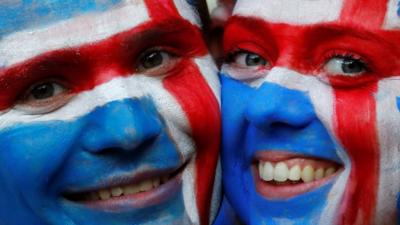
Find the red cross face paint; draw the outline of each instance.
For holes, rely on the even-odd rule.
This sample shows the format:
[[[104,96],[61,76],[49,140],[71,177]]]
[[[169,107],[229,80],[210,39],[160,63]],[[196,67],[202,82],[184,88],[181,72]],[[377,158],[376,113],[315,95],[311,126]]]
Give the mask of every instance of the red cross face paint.
[[[219,202],[218,156],[220,127],[219,110],[219,85],[216,69],[202,39],[199,20],[193,6],[183,0],[106,1],[80,1],[43,1],[34,4],[11,0],[0,4],[0,22],[6,25],[0,29],[0,162],[0,221],[8,225],[33,224],[125,224],[209,224],[213,221]]]
[[[224,37],[224,48],[226,59],[221,71],[222,89],[223,147],[222,154],[224,185],[228,200],[245,224],[395,224],[399,223],[400,163],[399,145],[400,141],[399,79],[400,73],[400,20],[399,1],[393,0],[372,1],[344,0],[323,1],[317,0],[298,0],[246,1],[238,0],[227,26]]]

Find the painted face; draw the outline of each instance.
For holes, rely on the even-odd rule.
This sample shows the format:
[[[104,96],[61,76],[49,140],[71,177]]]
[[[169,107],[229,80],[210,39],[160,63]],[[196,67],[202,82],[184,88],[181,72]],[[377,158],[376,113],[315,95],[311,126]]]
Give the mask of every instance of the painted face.
[[[238,0],[227,26],[224,38],[224,49],[227,59],[222,69],[223,167],[224,187],[229,201],[245,224],[395,224],[399,221],[400,165],[400,88],[400,4],[398,0],[381,1],[335,0],[331,1],[315,0],[273,0],[269,1],[255,0],[250,1]]]
[[[37,224],[209,224],[218,205],[218,180],[214,181],[217,164],[219,143],[219,131],[218,80],[215,66],[208,54],[199,29],[200,25],[192,6],[184,0],[106,1],[61,1],[28,2],[24,1],[7,1],[0,3],[0,131],[0,222],[8,225]]]

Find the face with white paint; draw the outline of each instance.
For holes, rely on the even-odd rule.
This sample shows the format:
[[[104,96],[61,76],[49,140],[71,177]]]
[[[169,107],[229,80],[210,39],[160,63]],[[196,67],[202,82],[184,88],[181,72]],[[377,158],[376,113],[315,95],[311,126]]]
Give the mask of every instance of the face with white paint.
[[[151,0],[141,1],[111,1],[43,1],[32,3],[21,1],[8,1],[0,3],[0,133],[0,223],[9,225],[32,224],[108,224],[209,224],[213,219],[218,202],[219,180],[214,178],[218,160],[219,130],[218,80],[215,67],[205,47],[200,30],[200,23],[192,6],[184,0],[166,1]]]
[[[399,222],[400,162],[399,146],[400,142],[399,78],[400,72],[400,6],[397,0],[366,1],[350,0],[334,0],[329,2],[321,0],[294,0],[251,1],[239,0],[227,25],[223,44],[226,59],[221,71],[223,140],[222,155],[223,186],[228,200],[244,224],[395,224]]]

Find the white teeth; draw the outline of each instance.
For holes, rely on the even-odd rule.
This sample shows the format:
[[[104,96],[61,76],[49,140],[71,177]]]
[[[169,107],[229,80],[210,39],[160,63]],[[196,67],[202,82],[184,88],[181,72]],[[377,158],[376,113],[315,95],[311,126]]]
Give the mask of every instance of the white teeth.
[[[286,163],[280,162],[276,164],[274,171],[274,180],[279,182],[283,182],[287,180],[289,173],[288,167],[287,167]]]
[[[114,187],[110,189],[105,189],[98,191],[91,192],[84,198],[92,201],[101,200],[107,200],[113,197],[119,197],[125,195],[138,194],[136,193],[148,191],[158,187],[169,180],[169,176],[164,176],[161,178],[159,177],[157,178],[146,180],[138,184],[132,184],[124,186],[118,187]]]
[[[262,174],[261,176],[263,180],[268,181],[272,181],[274,178],[274,168],[272,164],[268,162],[266,162],[262,167]],[[259,164],[262,165],[262,163]]]
[[[296,165],[292,167],[289,172],[289,180],[294,181],[299,181],[301,178],[301,169],[299,165]]]
[[[323,178],[324,176],[324,169],[322,168],[318,168],[315,172],[314,177],[315,175],[315,180],[318,180]]]
[[[303,182],[310,182],[314,180],[314,170],[312,166],[308,165],[304,167],[301,174],[301,179],[302,177]]]
[[[323,168],[314,169],[312,165],[304,165],[302,170],[300,165],[294,165],[289,169],[287,164],[284,162],[279,162],[274,165],[270,162],[266,161],[264,162],[260,161],[258,167],[259,177],[265,181],[269,181],[284,182],[288,180],[293,181],[299,181],[301,180],[306,183],[322,179],[335,173],[337,169],[335,167]]]

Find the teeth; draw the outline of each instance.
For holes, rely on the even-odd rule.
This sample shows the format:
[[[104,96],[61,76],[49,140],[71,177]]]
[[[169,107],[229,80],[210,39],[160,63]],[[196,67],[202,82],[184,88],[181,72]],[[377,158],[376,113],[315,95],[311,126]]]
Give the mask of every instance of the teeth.
[[[261,178],[262,176],[263,180],[268,181],[272,181],[274,177],[274,168],[272,164],[268,162],[266,162],[262,167],[262,171]],[[262,165],[262,163],[259,164]]]
[[[119,187],[115,187],[117,188],[112,188],[111,190],[111,194],[113,197],[117,197],[122,195],[123,193],[123,189]]]
[[[127,186],[126,186],[123,188],[124,194],[128,195],[131,194],[135,194],[139,192],[140,192],[139,187],[138,185],[129,185]]]
[[[101,190],[100,189],[99,194],[101,200],[105,200],[110,199],[111,195],[110,191],[108,190]]]
[[[162,176],[164,177],[153,178],[155,179],[146,180],[138,184],[132,184],[124,186],[118,187],[114,187],[110,189],[105,189],[93,192],[88,193],[88,195],[84,198],[92,201],[101,200],[107,200],[113,197],[119,197],[125,195],[137,194],[138,193],[152,190],[153,189],[158,187],[169,180],[169,176]]]
[[[292,167],[289,172],[289,180],[294,181],[299,181],[301,178],[301,169],[299,165],[296,165]]]
[[[152,189],[153,185],[152,186],[152,182],[153,181],[150,180],[142,182],[139,186],[140,191],[147,191]]]
[[[289,169],[287,164],[283,162],[279,162],[274,165],[270,162],[266,161],[264,162],[260,161],[258,167],[259,175],[261,179],[265,181],[269,181],[284,182],[288,180],[293,181],[302,181],[306,183],[322,179],[335,173],[337,169],[335,167],[323,168],[318,168],[314,169],[312,165],[304,165],[303,169],[301,169],[300,165],[294,165]]]
[[[312,166],[308,165],[304,167],[301,174],[301,178],[303,181],[304,182],[310,182],[314,180],[314,170]]]
[[[335,173],[336,169],[332,167],[328,168],[325,172],[325,177],[329,176]]]
[[[318,168],[315,172],[314,177],[315,175],[315,180],[318,180],[323,178],[324,176],[324,169],[322,168]]]
[[[279,182],[283,182],[287,180],[289,173],[289,172],[288,168],[286,164],[282,162],[280,162],[275,166],[274,175],[274,180]]]

